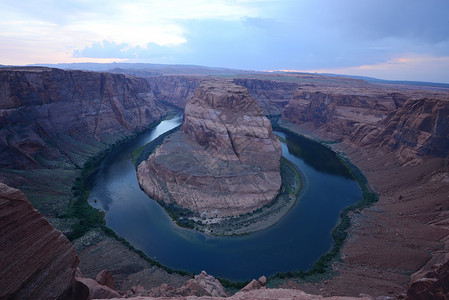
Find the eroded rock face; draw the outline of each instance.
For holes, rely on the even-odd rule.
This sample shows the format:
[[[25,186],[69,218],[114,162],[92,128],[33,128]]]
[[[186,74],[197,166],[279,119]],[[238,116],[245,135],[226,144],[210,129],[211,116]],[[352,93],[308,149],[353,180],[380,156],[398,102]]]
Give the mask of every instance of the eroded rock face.
[[[238,78],[233,80],[235,84],[248,88],[249,92],[255,99],[264,112],[265,114],[272,115],[281,114],[284,108],[292,98],[296,89],[299,85],[298,83],[270,80],[243,78]]]
[[[203,84],[195,91],[195,97],[186,105],[182,131],[171,136],[145,161],[138,168],[139,184],[149,196],[167,203],[173,202],[183,207],[211,216],[228,216],[249,212],[271,202],[278,193],[281,184],[280,169],[281,146],[274,135],[269,121],[246,89],[228,82],[208,82]]]
[[[283,119],[296,124],[305,124],[309,123],[311,127],[321,129],[328,132],[333,138],[341,140],[352,132],[358,123],[373,125],[378,123],[387,117],[389,113],[402,105],[405,100],[404,95],[396,93],[388,93],[376,90],[354,89],[327,89],[319,90],[298,88],[293,98],[285,108],[283,112]]]
[[[157,99],[165,103],[169,103],[180,108],[184,108],[187,102],[193,98],[195,90],[200,84],[203,79],[197,76],[159,76],[157,77],[146,77],[150,86],[152,91]]]
[[[0,183],[0,264],[0,299],[55,299],[73,284],[76,268],[79,261],[74,248],[66,237],[52,226],[39,212],[32,207],[23,193],[2,183]]]
[[[329,140],[346,141],[361,147],[385,147],[390,151],[394,151],[400,164],[415,163],[419,162],[421,157],[447,157],[449,149],[449,95],[438,95],[439,98],[423,98],[415,99],[411,93],[397,93],[371,89],[357,89],[331,90],[325,88],[321,91],[299,89],[295,91],[295,96],[285,108],[282,118],[289,122],[297,124],[305,129]]]
[[[112,143],[123,137],[144,129],[157,120],[165,113],[165,108],[157,104],[148,82],[144,79],[115,74],[64,70],[43,68],[1,68],[0,74],[0,165],[4,168],[28,169],[45,166],[47,161],[58,160],[82,166],[84,162],[81,158],[92,148],[92,155],[99,149],[98,145]]]
[[[449,156],[449,96],[446,100],[438,99],[428,99],[410,100],[391,117],[386,123],[386,127],[383,133],[385,137],[384,142],[387,142],[391,149],[396,150],[400,159],[405,162],[412,160],[415,156],[438,157],[444,158]],[[389,138],[390,132],[393,132]]]
[[[407,292],[407,300],[434,299],[441,299],[441,300],[449,298],[449,261],[445,263],[433,266],[431,271],[427,272],[423,277],[415,280],[411,283],[409,288]]]

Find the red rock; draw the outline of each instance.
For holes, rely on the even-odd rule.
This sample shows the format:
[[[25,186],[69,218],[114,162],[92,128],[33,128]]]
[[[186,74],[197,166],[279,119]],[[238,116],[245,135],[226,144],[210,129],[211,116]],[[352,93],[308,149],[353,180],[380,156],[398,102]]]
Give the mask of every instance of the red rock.
[[[80,286],[84,285],[89,291],[89,295],[87,299],[108,299],[112,298],[121,297],[119,293],[112,289],[107,286],[99,284],[96,280],[89,278],[78,278],[74,279],[77,281],[78,286],[77,288],[85,290],[85,288]]]
[[[252,96],[253,96],[266,115],[276,115],[281,114],[284,108],[292,98],[296,89],[299,85],[299,83],[282,81],[246,78],[238,78],[233,80],[234,83],[247,88]]]
[[[246,292],[254,290],[260,289],[262,286],[259,281],[258,281],[254,279],[244,287],[241,290],[241,292]]]
[[[171,136],[145,161],[138,166],[138,177],[140,186],[150,197],[168,204],[173,201],[180,206],[199,212],[207,217],[237,215],[250,212],[267,204],[275,198],[279,191],[281,183],[280,168],[281,147],[272,130],[270,122],[245,88],[226,82],[208,82],[201,85],[195,93],[195,97],[186,105],[182,131]]]
[[[115,289],[113,276],[111,272],[107,269],[103,269],[105,270],[100,271],[96,277],[96,280],[99,284],[107,286],[112,289]]]
[[[199,275],[195,275],[193,279],[188,280],[184,285],[179,288],[175,289],[171,286],[166,284],[162,284],[161,286],[154,288],[149,291],[143,289],[136,289],[132,291],[134,295],[146,296],[159,297],[181,297],[179,296],[188,297],[195,296],[200,297],[204,296],[215,297],[227,297],[226,291],[219,281],[214,278],[213,276],[209,275],[203,270]]]
[[[367,295],[356,297],[340,296],[326,297],[319,295],[308,294],[301,290],[295,289],[287,289],[277,288],[275,289],[259,289],[247,291],[240,291],[229,297],[197,296],[194,295],[181,298],[175,295],[167,296],[160,298],[152,296],[136,297],[135,298],[131,297],[126,299],[135,300],[151,300],[162,299],[167,300],[190,299],[219,300],[223,299],[236,300],[250,299],[265,300],[287,299],[310,300],[372,300],[374,298]],[[386,297],[384,298],[376,298],[377,299],[391,299]]]
[[[261,276],[258,280],[258,281],[262,286],[266,286],[267,280],[266,276]]]
[[[429,299],[442,300],[449,299],[449,261],[444,264],[433,267],[431,269],[428,273],[424,274],[424,277],[418,279],[412,282],[407,292],[407,299],[412,300],[422,300]]]
[[[180,108],[184,108],[187,102],[193,98],[195,90],[200,84],[203,78],[196,76],[158,76],[156,77],[146,77],[150,88],[156,98],[160,101],[165,103],[169,103]]]
[[[0,299],[55,299],[71,287],[79,261],[74,248],[66,237],[52,226],[39,212],[32,207],[23,193],[2,183],[0,183],[0,264]]]
[[[45,68],[1,68],[0,76],[0,167],[27,169],[41,167],[43,160],[37,161],[36,157],[52,160],[67,159],[71,164],[83,164],[71,157],[78,152],[84,153],[87,145],[96,145],[100,143],[112,143],[121,138],[142,130],[161,117],[167,111],[156,100],[150,89],[149,83],[143,78],[131,78],[118,74],[62,70]]]
[[[331,140],[347,141],[360,147],[383,147],[389,151],[394,151],[401,164],[414,163],[420,162],[420,157],[447,157],[449,152],[449,126],[446,119],[449,114],[449,95],[440,95],[437,99],[425,98],[415,99],[416,95],[393,92],[381,89],[369,88],[358,88],[333,89],[323,88],[298,88],[293,98],[285,108],[282,117],[286,121],[300,125],[308,131],[316,131],[318,135]]]

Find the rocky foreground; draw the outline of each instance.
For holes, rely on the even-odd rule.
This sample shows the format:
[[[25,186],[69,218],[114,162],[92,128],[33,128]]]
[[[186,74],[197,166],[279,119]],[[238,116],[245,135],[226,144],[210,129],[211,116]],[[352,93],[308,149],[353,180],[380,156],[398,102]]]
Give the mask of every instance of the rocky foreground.
[[[244,214],[270,203],[278,194],[281,184],[280,167],[281,147],[272,130],[270,122],[245,88],[223,81],[204,82],[196,91],[194,98],[187,103],[181,131],[171,136],[145,161],[138,166],[138,177],[140,186],[151,197],[167,204],[174,204],[197,212],[206,217],[217,217]]]

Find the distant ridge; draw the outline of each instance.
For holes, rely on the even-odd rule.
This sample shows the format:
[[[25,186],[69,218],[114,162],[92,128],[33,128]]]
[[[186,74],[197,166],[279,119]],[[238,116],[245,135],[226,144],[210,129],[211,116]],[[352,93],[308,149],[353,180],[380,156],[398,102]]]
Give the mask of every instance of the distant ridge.
[[[26,65],[29,67],[46,67],[73,70],[81,70],[120,73],[125,73],[130,74],[129,70],[135,71],[133,75],[171,75],[193,74],[204,75],[225,75],[248,74],[267,74],[271,73],[286,74],[293,74],[290,72],[279,71],[273,72],[250,70],[234,69],[218,67],[211,67],[195,65],[173,64],[134,63],[89,63],[68,63],[46,64],[36,64]],[[326,73],[318,73],[296,72],[302,74],[312,74],[335,77],[344,77],[363,80],[369,83],[376,84],[404,85],[440,88],[449,89],[449,83],[443,83],[419,81],[395,80],[389,80],[381,79],[365,76],[361,76]],[[0,68],[9,67],[13,67],[8,65],[0,65]],[[144,74],[139,73],[146,72]]]
[[[34,64],[29,66],[41,66],[64,69],[66,69],[96,71],[106,71],[113,72],[117,71],[128,70],[151,71],[151,73],[166,74],[190,74],[213,75],[243,74],[248,73],[261,73],[257,71],[253,71],[215,67],[210,67],[194,65],[170,64],[135,63],[60,63],[58,64]]]
[[[405,85],[420,86],[424,86],[442,88],[449,88],[449,84],[443,83],[430,82],[420,81],[395,80],[387,80],[370,77],[364,76],[342,75],[338,74],[324,73],[319,73],[322,75],[340,77],[345,77],[364,80],[367,82],[377,84],[396,84]]]

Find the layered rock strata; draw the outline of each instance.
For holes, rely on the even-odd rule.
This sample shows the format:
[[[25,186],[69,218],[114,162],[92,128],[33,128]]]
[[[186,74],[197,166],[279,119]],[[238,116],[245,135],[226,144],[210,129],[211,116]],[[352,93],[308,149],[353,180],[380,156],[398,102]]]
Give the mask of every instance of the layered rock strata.
[[[157,77],[146,77],[149,84],[153,93],[158,100],[181,108],[184,108],[187,102],[193,98],[196,88],[200,85],[203,78],[199,76],[159,76]]]
[[[4,168],[25,169],[53,166],[51,162],[57,160],[81,166],[86,153],[99,148],[97,144],[108,144],[146,128],[165,113],[165,108],[157,103],[147,80],[140,78],[131,78],[118,74],[60,70],[36,67],[37,68],[1,68],[0,73],[0,166]]]
[[[446,99],[433,99],[429,98],[415,99],[408,100],[403,106],[396,110],[382,121],[377,124],[360,124],[356,127],[354,132],[349,136],[349,141],[365,146],[387,146],[391,151],[395,152],[398,159],[401,164],[414,163],[418,163],[425,157],[437,157],[442,158],[449,157],[449,94]]]
[[[55,299],[59,296],[74,283],[75,272],[79,261],[74,248],[66,237],[57,230],[36,210],[31,205],[23,193],[2,183],[0,183],[0,274],[0,299]]]
[[[223,216],[236,215],[249,212],[269,203],[275,198],[279,191],[281,183],[280,170],[281,147],[272,130],[270,122],[246,89],[228,82],[215,81],[204,83],[196,90],[194,98],[186,105],[182,131],[171,136],[145,161],[138,166],[138,177],[140,186],[149,196],[168,204],[173,203],[200,213],[206,216]]]
[[[447,117],[449,113],[449,94],[442,94],[437,96],[430,94],[402,92],[393,92],[380,89],[329,89],[315,90],[298,88],[294,97],[285,108],[282,117],[286,121],[296,124],[301,128],[321,138],[334,141],[347,141],[352,144],[356,144],[361,147],[385,147],[395,153],[401,164],[416,163],[423,157],[446,157],[449,152],[449,122]]]
[[[404,292],[404,285],[416,276],[412,273],[425,274],[436,264],[447,263],[449,251],[448,203],[449,177],[448,150],[449,133],[449,93],[419,90],[411,92],[405,88],[392,94],[381,89],[376,90],[358,89],[354,91],[318,89],[297,90],[295,99],[291,101],[284,111],[282,125],[300,133],[322,140],[341,141],[328,145],[342,155],[346,155],[366,176],[370,184],[379,195],[379,201],[371,207],[350,215],[352,225],[348,231],[348,239],[341,251],[343,261],[334,263],[332,267],[339,275],[323,284],[303,284],[296,286],[310,293],[320,293],[327,295],[343,292],[347,295],[357,295],[362,292],[375,296],[388,294],[399,295]],[[434,278],[413,285],[416,291],[433,287]],[[349,111],[355,114],[343,114]]]
[[[303,87],[296,90],[293,98],[285,108],[282,117],[283,119],[292,123],[308,126],[309,130],[314,130],[318,128],[328,134],[328,138],[341,140],[345,137],[350,135],[358,124],[362,124],[375,125],[387,117],[389,113],[402,106],[407,99],[405,95],[399,93],[387,92],[380,90],[353,88],[327,88],[319,89]]]
[[[276,115],[281,114],[284,108],[292,98],[296,89],[299,85],[299,83],[262,79],[242,78],[238,78],[233,80],[235,84],[248,88],[249,92],[255,99],[266,115]]]

